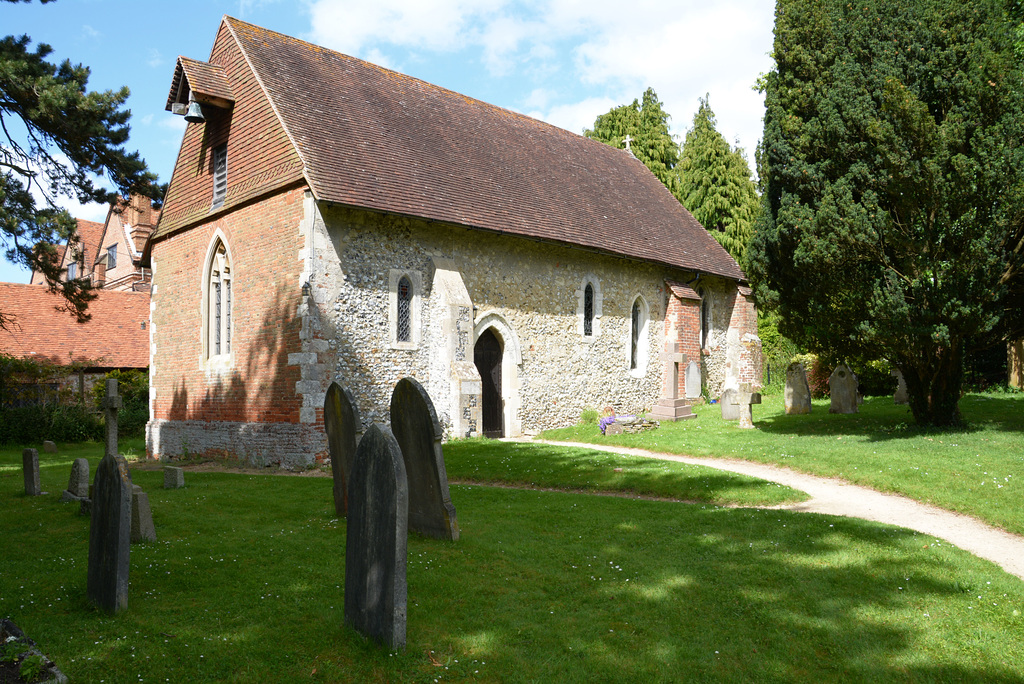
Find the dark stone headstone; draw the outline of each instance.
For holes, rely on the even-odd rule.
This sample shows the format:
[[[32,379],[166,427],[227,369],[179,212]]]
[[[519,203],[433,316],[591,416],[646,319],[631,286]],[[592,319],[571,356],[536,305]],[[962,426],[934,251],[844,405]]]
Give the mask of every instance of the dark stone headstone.
[[[56,444],[53,441],[47,440],[43,442],[43,449],[45,453],[57,453],[58,451]]]
[[[184,487],[184,473],[182,468],[171,466],[164,466],[164,482],[163,487],[166,489],[176,489]]]
[[[722,392],[719,401],[721,405],[722,420],[739,420],[740,416],[740,407],[735,401],[737,390],[733,388],[729,388]]]
[[[409,529],[434,538],[457,540],[459,536],[455,507],[451,501],[441,441],[443,434],[431,400],[419,382],[407,376],[398,382],[392,394],[390,412],[393,433],[401,448],[409,484]]]
[[[92,500],[87,587],[88,597],[96,606],[110,613],[115,613],[127,607],[131,520],[132,485],[126,462],[123,457],[107,454],[97,467]]]
[[[156,534],[147,494],[137,485],[132,485],[131,527],[131,543],[136,543],[144,541],[156,541]]]
[[[42,494],[40,484],[38,454],[37,449],[23,449],[23,471],[25,492],[26,496],[38,496]]]
[[[408,521],[408,483],[400,448],[391,430],[375,423],[366,431],[357,448],[348,483],[348,507],[345,562],[344,622],[358,631],[392,648],[403,649],[405,645],[407,588],[406,580]]]
[[[89,497],[89,467],[88,460],[84,458],[77,458],[73,463],[68,486],[66,490],[62,493],[61,501],[80,501]]]
[[[332,382],[325,395],[324,413],[325,429],[327,434],[333,479],[333,493],[336,515],[341,518],[347,514],[347,483],[357,445],[356,435],[360,427],[358,408],[350,391]]]

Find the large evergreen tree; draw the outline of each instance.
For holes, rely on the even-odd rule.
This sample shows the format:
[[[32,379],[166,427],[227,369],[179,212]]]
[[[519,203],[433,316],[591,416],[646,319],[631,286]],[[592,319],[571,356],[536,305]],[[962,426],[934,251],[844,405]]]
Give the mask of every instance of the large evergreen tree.
[[[1021,332],[1021,269],[1024,258],[1024,103],[1021,70],[1014,49],[1014,27],[1001,0],[864,0],[851,4],[843,0],[779,0],[776,13],[774,54],[777,65],[766,81],[764,208],[750,246],[751,270],[760,304],[780,311],[788,334],[815,350],[886,358],[902,371],[906,381],[916,422],[944,426],[958,424],[964,353]]]
[[[584,130],[584,135],[621,149],[626,147],[624,141],[626,136],[631,137],[630,149],[676,197],[680,199],[680,184],[675,168],[679,161],[679,148],[668,129],[669,114],[665,112],[657,95],[651,87],[643,93],[642,102],[634,100],[632,104],[617,107],[597,117],[593,129]]]
[[[86,321],[88,303],[95,296],[86,280],[63,281],[56,246],[68,242],[73,249],[77,241],[76,221],[57,205],[60,197],[107,204],[135,192],[159,199],[160,191],[137,153],[124,150],[129,134],[129,111],[122,108],[129,94],[127,87],[116,91],[90,92],[86,89],[90,69],[66,60],[58,66],[46,60],[53,50],[44,43],[31,50],[29,36],[6,36],[0,40],[0,147],[0,237],[7,259],[43,273],[52,291],[62,296],[65,310]],[[116,189],[111,191],[97,185],[93,179],[105,175]],[[0,328],[10,323],[0,302]],[[31,191],[33,187],[46,200],[38,207]]]
[[[682,149],[678,172],[680,178],[682,203],[737,261],[742,267],[746,268],[746,250],[760,206],[760,201],[745,156],[740,148],[733,148],[717,130],[715,117],[706,97],[701,100],[691,128],[687,133]]]

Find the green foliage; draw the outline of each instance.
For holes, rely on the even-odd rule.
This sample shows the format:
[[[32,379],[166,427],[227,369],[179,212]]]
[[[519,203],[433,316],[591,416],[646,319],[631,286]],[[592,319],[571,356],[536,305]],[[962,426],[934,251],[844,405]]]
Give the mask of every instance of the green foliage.
[[[41,676],[46,668],[46,659],[40,655],[30,655],[23,660],[19,669],[19,673],[22,679],[27,682],[34,682]]]
[[[715,116],[706,97],[700,100],[700,105],[683,145],[678,169],[681,187],[680,196],[683,204],[732,256],[742,267],[746,268],[746,249],[761,205],[746,159],[740,147],[732,148],[716,128]]]
[[[771,381],[766,390],[777,389],[784,387],[786,369],[799,351],[798,347],[788,338],[779,331],[779,318],[777,313],[758,310],[758,335],[762,343],[762,358],[770,376]]]
[[[7,662],[15,662],[22,657],[23,654],[30,650],[30,645],[12,638],[11,640],[0,643],[0,661]]]
[[[124,146],[128,139],[130,110],[122,108],[129,94],[127,87],[116,91],[88,92],[89,68],[66,61],[57,66],[47,60],[53,48],[43,43],[30,50],[30,37],[9,35],[0,39],[0,152],[0,241],[7,259],[43,273],[51,291],[63,296],[63,309],[81,320],[88,320],[87,305],[96,295],[86,280],[63,281],[56,245],[66,243],[77,249],[76,221],[56,204],[60,197],[73,198],[80,202],[113,203],[120,195],[141,194],[156,198],[162,194],[137,152],[128,152]],[[105,175],[116,190],[107,190],[93,180]],[[0,311],[0,329],[12,321]],[[37,206],[32,190],[45,198],[42,206]]]
[[[676,197],[681,199],[681,188],[678,175],[675,169],[680,157],[678,145],[669,132],[668,126],[669,114],[663,110],[661,103],[652,87],[643,93],[642,103],[636,100],[631,104],[614,108],[607,113],[598,116],[592,129],[585,130],[584,135],[620,149],[625,149],[625,138],[628,134],[631,139],[630,147],[633,153]]]
[[[597,410],[591,407],[586,407],[581,411],[580,418],[580,423],[585,424],[596,424],[599,418],[599,414]]]
[[[22,359],[0,353],[0,444],[32,444],[47,439],[64,442],[102,438],[102,425],[99,420],[69,387],[68,379],[81,364],[58,366],[46,360]]]
[[[107,373],[102,381],[95,383],[92,388],[94,404],[97,410],[102,410],[102,402],[106,394],[106,379],[118,379],[118,393],[122,400],[122,405],[118,412],[118,423],[119,433],[128,436],[138,436],[144,433],[149,417],[149,381],[148,373],[137,370],[123,371],[116,369]]]
[[[957,425],[965,355],[1020,335],[1024,328],[1024,89],[1013,29],[999,0],[966,3],[953,0],[869,0],[852,4],[835,0],[782,0],[776,14],[774,54],[777,66],[765,82],[767,108],[762,160],[765,178],[764,207],[750,245],[750,271],[760,306],[779,311],[785,333],[801,345],[832,357],[887,358],[905,377],[915,420],[921,425]]]

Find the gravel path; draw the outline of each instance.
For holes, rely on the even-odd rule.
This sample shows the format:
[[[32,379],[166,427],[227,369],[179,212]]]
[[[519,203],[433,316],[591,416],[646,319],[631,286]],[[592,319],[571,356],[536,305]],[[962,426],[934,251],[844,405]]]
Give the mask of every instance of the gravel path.
[[[1024,580],[1024,537],[1006,532],[970,517],[918,502],[900,495],[887,494],[837,479],[809,475],[778,466],[754,463],[740,460],[700,458],[653,452],[640,449],[597,445],[584,443],[523,440],[548,444],[577,447],[686,463],[742,474],[778,483],[806,492],[811,498],[805,502],[772,506],[778,509],[853,517],[900,526],[943,539],[977,556],[994,562],[1013,575]]]

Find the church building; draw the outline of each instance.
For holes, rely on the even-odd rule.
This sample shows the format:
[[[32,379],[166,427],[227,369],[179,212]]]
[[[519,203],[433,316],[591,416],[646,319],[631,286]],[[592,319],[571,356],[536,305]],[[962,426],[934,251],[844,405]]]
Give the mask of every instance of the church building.
[[[364,424],[388,421],[390,393],[400,378],[413,375],[426,388],[448,436],[514,436],[574,423],[587,408],[637,414],[684,390],[684,376],[663,361],[681,352],[700,369],[706,391],[715,396],[727,385],[761,382],[755,310],[745,276],[734,260],[631,153],[384,68],[225,16],[207,62],[179,57],[165,108],[189,121],[157,226],[142,258],[152,270],[150,456],[223,455],[259,464],[310,465],[327,454],[323,422],[324,393],[333,380],[353,392]]]

